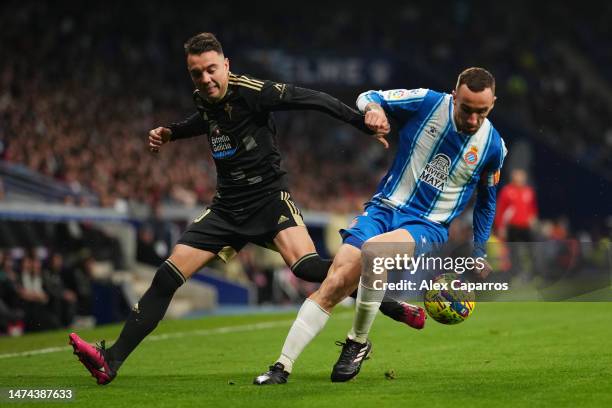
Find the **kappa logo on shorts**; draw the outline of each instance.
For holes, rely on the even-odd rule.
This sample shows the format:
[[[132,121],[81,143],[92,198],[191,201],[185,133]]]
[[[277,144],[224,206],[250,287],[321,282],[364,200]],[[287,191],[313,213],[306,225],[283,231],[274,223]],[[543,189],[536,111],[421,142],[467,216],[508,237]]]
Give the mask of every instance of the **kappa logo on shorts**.
[[[443,191],[448,180],[451,162],[450,158],[446,154],[439,153],[428,163],[420,176],[420,180],[428,184],[441,191]]]

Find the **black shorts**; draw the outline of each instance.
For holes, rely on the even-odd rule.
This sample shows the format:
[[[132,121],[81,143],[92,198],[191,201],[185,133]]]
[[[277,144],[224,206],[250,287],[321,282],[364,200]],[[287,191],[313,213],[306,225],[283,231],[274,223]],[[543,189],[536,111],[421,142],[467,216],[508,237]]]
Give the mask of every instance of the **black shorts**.
[[[214,206],[207,209],[190,224],[177,243],[215,253],[218,257],[227,262],[249,242],[273,249],[273,239],[280,231],[293,226],[304,226],[303,218],[300,211],[292,201],[289,193],[282,191],[277,193],[252,213],[246,221],[239,223],[216,212]]]

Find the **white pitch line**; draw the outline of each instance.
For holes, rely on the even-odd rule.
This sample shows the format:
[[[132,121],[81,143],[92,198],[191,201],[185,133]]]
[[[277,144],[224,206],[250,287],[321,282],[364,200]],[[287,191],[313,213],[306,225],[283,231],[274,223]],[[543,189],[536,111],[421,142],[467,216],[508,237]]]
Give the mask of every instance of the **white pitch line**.
[[[182,332],[168,333],[148,336],[144,341],[156,341],[196,336],[207,336],[217,334],[221,334],[261,330],[278,327],[287,326],[295,320],[282,320],[235,326],[228,326],[209,329],[204,329]],[[0,359],[4,359],[18,357],[23,357],[60,352],[71,350],[72,346],[64,346],[60,347],[52,347],[27,351],[11,353],[0,354]],[[340,318],[353,315],[352,313],[340,313],[334,317]]]
[[[250,324],[238,326],[230,326],[208,329],[204,329],[184,332],[168,333],[156,335],[152,335],[146,338],[145,341],[155,341],[180,338],[195,336],[207,336],[216,334],[220,334],[260,330],[288,325],[294,320],[280,320],[282,321],[263,322],[254,324]],[[63,346],[61,347],[52,347],[28,351],[2,354],[0,354],[0,359],[19,357],[24,357],[65,351],[73,349],[71,346]]]

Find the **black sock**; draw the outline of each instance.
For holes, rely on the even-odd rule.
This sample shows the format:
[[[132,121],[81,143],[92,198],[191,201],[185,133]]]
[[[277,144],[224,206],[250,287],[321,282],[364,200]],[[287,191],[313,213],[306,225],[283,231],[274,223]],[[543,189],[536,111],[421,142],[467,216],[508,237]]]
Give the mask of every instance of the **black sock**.
[[[321,283],[325,278],[333,261],[328,259],[323,259],[316,253],[312,253],[303,256],[290,267],[295,276],[306,281]]]
[[[170,260],[166,260],[158,269],[150,287],[135,306],[130,313],[118,339],[113,346],[107,350],[107,354],[112,364],[111,368],[117,370],[122,363],[146,336],[155,329],[158,323],[163,317],[175,292],[186,280],[178,269]]]
[[[323,259],[316,253],[312,253],[304,256],[294,263],[291,269],[297,278],[310,282],[323,282],[333,261],[328,259]],[[385,315],[397,321],[403,321],[404,315],[404,310],[398,301],[386,295],[385,296],[379,310]],[[355,299],[358,291],[354,291],[350,296]]]
[[[404,310],[399,301],[396,300],[386,295],[385,295],[379,309],[383,314],[397,321],[403,321],[404,317]],[[355,300],[357,296],[357,289],[350,296]]]

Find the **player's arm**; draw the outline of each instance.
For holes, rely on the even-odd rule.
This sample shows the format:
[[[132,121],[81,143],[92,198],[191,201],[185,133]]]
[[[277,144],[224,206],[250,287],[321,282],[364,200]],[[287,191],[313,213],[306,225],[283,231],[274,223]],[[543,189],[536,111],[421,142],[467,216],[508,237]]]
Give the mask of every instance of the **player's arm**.
[[[428,89],[414,89],[410,90],[404,89],[393,89],[384,91],[376,91],[372,90],[361,93],[357,100],[357,107],[361,112],[366,113],[366,108],[374,106],[378,106],[388,115],[400,121],[404,121],[409,117],[418,111],[423,102],[427,96],[429,91]]]
[[[183,121],[174,123],[166,127],[160,127],[153,129],[149,132],[149,147],[152,152],[157,152],[162,145],[168,142],[180,139],[190,138],[204,134],[207,132],[207,124],[200,114],[196,112]]]
[[[364,122],[367,127],[375,133],[375,135],[383,145],[387,148],[389,147],[388,143],[384,136],[390,132],[390,123],[382,107],[379,103],[367,100],[362,96],[365,94],[361,94],[357,100],[357,105],[360,111],[365,114]]]
[[[364,116],[359,112],[343,103],[336,98],[323,92],[295,86],[291,84],[276,83],[269,81],[264,81],[263,85],[257,99],[257,108],[262,111],[311,110],[319,111],[351,125],[360,130],[369,134],[373,133],[364,123]]]
[[[506,212],[509,206],[508,191],[507,189],[502,188],[499,194],[497,201],[495,218],[494,223],[497,232],[500,238],[505,239],[506,237],[506,227],[507,221]]]
[[[493,162],[482,174],[477,187],[477,195],[473,215],[474,247],[473,257],[484,257],[486,253],[486,244],[490,236],[493,223],[495,218],[496,200],[497,185],[499,182],[502,164],[507,152],[502,140],[499,152],[493,160]],[[481,278],[485,278],[491,271],[490,265],[486,264],[484,269],[480,271]]]
[[[499,178],[499,169],[492,175],[484,173],[479,182],[477,189],[477,195],[473,215],[474,247],[472,255],[475,258],[486,258],[486,244],[489,238],[495,215],[496,193],[497,188],[495,184],[491,185],[489,181],[492,178]],[[480,279],[485,279],[492,272],[492,268],[485,259],[483,268],[474,270],[475,276]]]
[[[485,245],[489,238],[495,215],[496,199],[496,192],[497,188],[496,181],[499,177],[499,169],[492,173],[494,174],[484,173],[478,184],[476,202],[474,208],[473,221],[474,239],[477,255],[482,256],[485,252]]]
[[[400,89],[393,89],[395,90],[379,91],[370,90],[359,95],[356,102],[358,109],[365,114],[365,123],[367,127],[378,134],[380,133],[387,134],[390,129],[389,121],[387,116],[390,116],[402,123],[418,110],[428,93],[428,89],[416,89],[412,90]],[[387,145],[386,139],[383,143]]]

